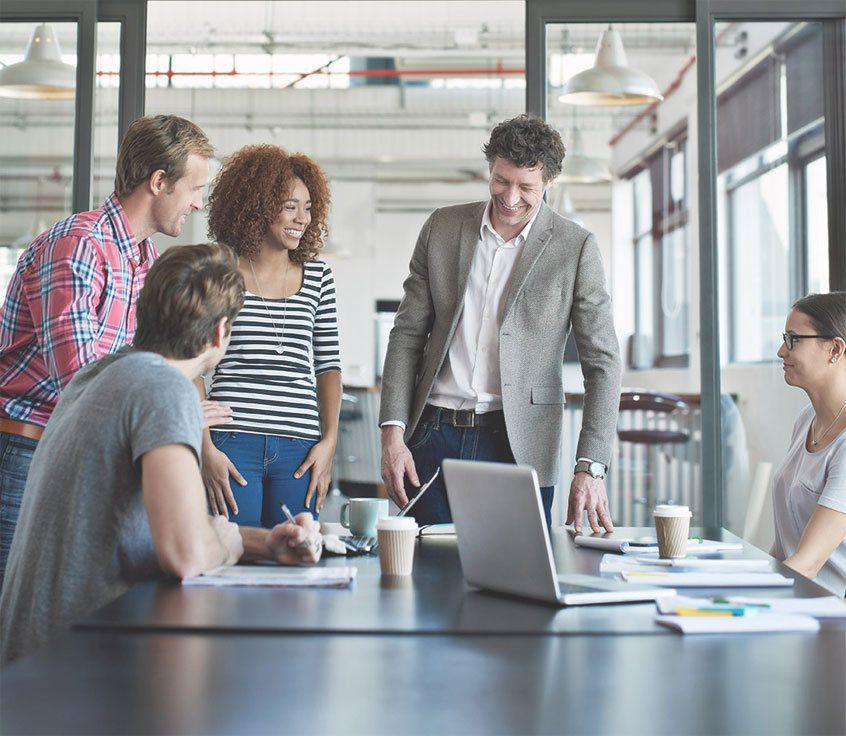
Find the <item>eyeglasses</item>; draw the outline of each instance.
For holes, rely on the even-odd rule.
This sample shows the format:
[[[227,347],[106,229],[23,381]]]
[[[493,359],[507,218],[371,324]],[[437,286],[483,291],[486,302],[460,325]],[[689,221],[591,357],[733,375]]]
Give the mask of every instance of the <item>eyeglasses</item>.
[[[796,345],[796,341],[802,339],[818,338],[825,339],[833,339],[837,336],[831,335],[822,335],[818,334],[808,335],[803,335],[786,332],[782,334],[783,342],[787,347],[788,351],[792,351]]]

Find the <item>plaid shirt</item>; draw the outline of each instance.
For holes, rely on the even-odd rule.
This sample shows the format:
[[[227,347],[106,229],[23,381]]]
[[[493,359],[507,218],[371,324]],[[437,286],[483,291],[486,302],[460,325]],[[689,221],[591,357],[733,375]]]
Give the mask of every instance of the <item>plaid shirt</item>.
[[[9,285],[5,302],[0,308],[0,415],[41,426],[46,425],[60,392],[81,367],[117,350],[133,340],[136,327],[135,305],[149,269],[159,254],[149,239],[136,243],[121,205],[113,192],[99,209],[70,216],[37,237],[22,254]]]

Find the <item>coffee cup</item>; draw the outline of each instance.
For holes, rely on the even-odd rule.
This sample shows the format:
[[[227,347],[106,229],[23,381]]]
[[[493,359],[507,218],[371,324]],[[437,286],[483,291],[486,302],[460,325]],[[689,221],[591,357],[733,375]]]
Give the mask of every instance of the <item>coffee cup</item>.
[[[388,517],[389,511],[388,500],[383,498],[354,498],[343,504],[340,514],[340,522],[343,527],[349,529],[355,537],[376,537],[376,524],[379,518]]]
[[[660,559],[682,558],[686,556],[690,527],[691,512],[687,506],[665,505],[657,505],[653,512]]]
[[[387,517],[377,520],[378,550],[382,575],[397,576],[411,575],[418,526],[415,520],[409,517]]]

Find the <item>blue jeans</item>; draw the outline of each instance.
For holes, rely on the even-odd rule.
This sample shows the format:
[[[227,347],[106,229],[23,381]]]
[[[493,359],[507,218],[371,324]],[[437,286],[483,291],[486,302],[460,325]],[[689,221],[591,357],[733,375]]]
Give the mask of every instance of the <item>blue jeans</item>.
[[[515,460],[508,441],[504,420],[491,427],[458,428],[439,420],[438,412],[435,407],[427,406],[408,444],[421,485],[428,481],[446,458],[508,463],[514,464]],[[452,518],[442,472],[413,508],[411,513],[419,525],[451,522]],[[540,488],[547,526],[551,526],[551,510],[554,493],[554,486]],[[417,490],[406,481],[406,495],[410,500]]]
[[[32,458],[37,444],[36,440],[0,431],[0,589],[1,591],[10,548],[18,519],[21,503]]]
[[[239,512],[236,516],[230,513],[230,520],[244,526],[261,526],[269,528],[286,520],[279,505],[284,502],[294,515],[307,510],[316,518],[316,491],[309,507],[305,507],[305,499],[311,477],[311,470],[306,471],[298,480],[292,476],[317,441],[271,435],[211,430],[211,439],[216,448],[225,453],[247,482],[247,486],[241,486],[230,477],[230,484]]]

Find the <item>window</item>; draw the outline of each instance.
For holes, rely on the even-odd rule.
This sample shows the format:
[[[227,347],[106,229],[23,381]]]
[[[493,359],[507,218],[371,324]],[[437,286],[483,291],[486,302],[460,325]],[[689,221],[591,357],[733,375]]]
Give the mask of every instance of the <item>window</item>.
[[[805,237],[807,245],[807,291],[811,293],[820,293],[829,291],[829,272],[828,261],[829,257],[826,173],[826,160],[824,156],[819,156],[804,167],[805,197]]]
[[[666,143],[646,161],[639,173],[632,177],[634,204],[634,240],[636,317],[634,350],[630,356],[630,368],[679,367],[687,366],[689,353],[688,322],[688,208],[686,150],[686,140],[681,137]]]

